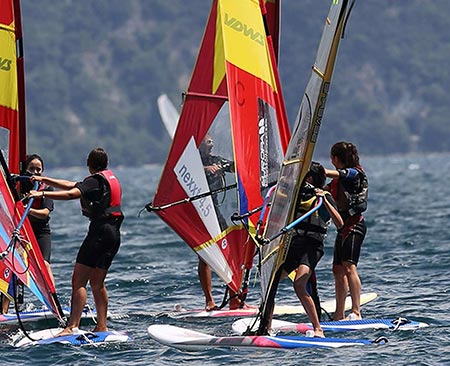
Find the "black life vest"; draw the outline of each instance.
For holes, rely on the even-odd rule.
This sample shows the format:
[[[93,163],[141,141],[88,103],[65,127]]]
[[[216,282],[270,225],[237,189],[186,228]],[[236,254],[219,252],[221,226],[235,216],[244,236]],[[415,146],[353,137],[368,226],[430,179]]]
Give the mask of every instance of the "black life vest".
[[[91,176],[99,181],[99,188],[86,194],[82,195],[81,199],[82,213],[91,220],[109,217],[119,217],[123,216],[121,209],[121,188],[119,180],[115,176],[111,170],[104,170]]]
[[[331,183],[331,192],[337,204],[339,212],[342,214],[352,216],[360,215],[367,209],[368,191],[368,181],[367,176],[361,167],[359,166],[352,169],[356,169],[359,173],[357,179],[351,183],[344,182],[339,178],[333,179]]]

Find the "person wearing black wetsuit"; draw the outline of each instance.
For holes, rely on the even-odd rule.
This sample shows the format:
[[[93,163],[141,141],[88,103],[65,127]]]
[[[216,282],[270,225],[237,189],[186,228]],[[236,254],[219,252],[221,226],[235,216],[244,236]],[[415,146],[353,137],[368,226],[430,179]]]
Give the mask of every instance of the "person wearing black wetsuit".
[[[224,187],[224,176],[226,172],[234,172],[234,164],[232,161],[211,153],[214,145],[212,137],[208,134],[206,134],[199,147],[200,155],[210,190],[213,191]],[[208,264],[202,260],[199,255],[198,270],[198,275],[201,286],[204,293],[206,303],[205,308],[206,311],[219,310],[215,303],[212,293],[211,280],[211,270]],[[221,230],[226,229],[227,225],[226,220],[221,213],[218,202],[217,194],[212,194],[212,198],[215,209]],[[234,296],[230,302],[230,308],[235,308],[239,306],[239,299]]]
[[[121,240],[120,235],[120,227],[123,220],[123,214],[121,210],[121,187],[119,181],[112,171],[107,169],[108,157],[105,151],[101,148],[96,148],[89,153],[87,163],[90,175],[81,182],[76,182],[40,176],[33,176],[32,180],[43,182],[58,189],[52,192],[30,191],[30,197],[48,197],[55,200],[65,200],[80,199],[83,213],[90,221],[89,230],[79,250],[72,276],[72,292],[70,317],[67,326],[59,335],[73,334],[73,328],[78,328],[82,312],[85,305],[87,296],[86,287],[89,280],[97,311],[97,323],[93,331],[99,332],[107,330],[107,321],[108,296],[104,281],[113,260],[119,249]]]
[[[51,252],[51,243],[50,214],[54,208],[53,200],[47,197],[39,197],[33,200],[32,206],[29,210],[28,217],[40,249],[51,280],[54,284],[54,279],[50,264]],[[20,193],[22,197],[26,197],[33,187],[29,179],[24,179],[33,175],[41,175],[44,170],[44,160],[37,154],[29,154],[24,163],[25,171],[22,173],[22,177],[14,176],[20,183]],[[16,295],[18,307],[20,311],[24,310],[24,285],[18,279]],[[9,306],[9,299],[2,294],[2,313],[7,313]],[[39,184],[38,191],[53,191],[53,188],[45,184]],[[26,206],[29,200],[25,198],[23,202]]]

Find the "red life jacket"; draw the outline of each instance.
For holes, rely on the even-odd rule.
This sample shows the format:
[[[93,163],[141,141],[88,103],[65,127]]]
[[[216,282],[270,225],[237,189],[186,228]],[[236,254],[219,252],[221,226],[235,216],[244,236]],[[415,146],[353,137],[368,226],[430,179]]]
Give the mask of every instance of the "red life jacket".
[[[97,173],[92,176],[98,179],[100,184],[101,196],[100,200],[96,201],[91,201],[82,196],[81,200],[82,210],[83,214],[92,220],[104,217],[119,217],[123,216],[121,209],[121,187],[119,181],[111,170],[105,170]]]
[[[123,216],[121,209],[121,194],[122,196],[121,186],[119,181],[111,170],[105,170],[98,173],[104,177],[109,186],[110,192],[110,198],[109,207],[105,211],[106,215],[117,216]]]

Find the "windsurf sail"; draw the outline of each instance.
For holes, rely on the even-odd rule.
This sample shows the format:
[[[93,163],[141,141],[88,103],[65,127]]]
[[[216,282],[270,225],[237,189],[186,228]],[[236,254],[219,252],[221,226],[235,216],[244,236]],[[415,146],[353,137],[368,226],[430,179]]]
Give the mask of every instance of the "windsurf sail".
[[[289,138],[289,130],[272,43],[263,22],[264,2],[256,0],[213,0],[211,10],[191,80],[185,98],[171,148],[153,202],[145,207],[150,211],[154,211],[206,262],[231,290],[239,293],[245,269],[252,267],[255,250],[254,236],[259,213],[246,215],[249,211],[261,206],[266,192],[276,181]],[[247,217],[236,222],[230,220],[234,213]],[[219,174],[211,176],[211,165],[216,165]]]
[[[25,97],[24,78],[24,67],[22,33],[20,17],[20,5],[19,1],[13,0],[0,0],[0,116],[0,146],[4,155],[8,157],[8,166],[11,173],[19,173],[20,162],[25,161],[26,149]]]
[[[177,125],[179,118],[179,114],[175,107],[166,94],[163,94],[158,97],[157,102],[158,107],[161,118],[166,129],[170,137],[173,138]]]
[[[8,295],[6,284],[10,285],[10,279],[13,274],[32,291],[41,302],[54,312],[61,321],[64,316],[57,298],[55,288],[51,280],[39,247],[30,224],[24,213],[24,208],[18,197],[11,174],[20,172],[20,162],[24,162],[26,155],[26,133],[24,83],[24,69],[20,4],[19,0],[0,0],[0,146],[1,150],[0,157],[1,164],[0,183],[0,269],[2,273],[0,283],[0,290]],[[4,154],[8,157],[6,161]]]
[[[278,59],[280,32],[280,0],[264,0],[266,10],[266,14],[265,18],[269,32],[268,33],[272,39],[273,47],[276,59]],[[172,102],[166,94],[161,94],[157,100],[158,109],[164,125],[170,137],[173,139],[179,118],[179,113]]]
[[[322,121],[338,49],[348,17],[354,4],[354,0],[333,0],[327,17],[310,78],[303,96],[292,135],[281,171],[268,217],[264,235],[267,238],[273,238],[293,221],[295,213],[295,205],[302,181],[309,168]],[[257,334],[267,334],[269,329],[282,265],[286,258],[292,234],[290,230],[262,247],[260,251],[260,276],[263,300],[260,326]]]

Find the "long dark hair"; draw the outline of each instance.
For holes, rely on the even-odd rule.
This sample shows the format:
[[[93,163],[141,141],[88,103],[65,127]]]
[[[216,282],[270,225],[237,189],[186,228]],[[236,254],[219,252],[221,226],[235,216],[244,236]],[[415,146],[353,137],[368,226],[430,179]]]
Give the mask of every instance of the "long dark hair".
[[[36,159],[40,161],[42,165],[42,173],[44,170],[44,162],[41,156],[37,154],[31,154],[26,156],[26,159],[24,163],[23,168],[22,174],[25,174],[31,161],[35,160]]]
[[[355,167],[360,165],[358,152],[356,147],[353,143],[342,141],[334,144],[332,147],[330,152],[331,156],[338,157],[341,162],[345,168]]]

